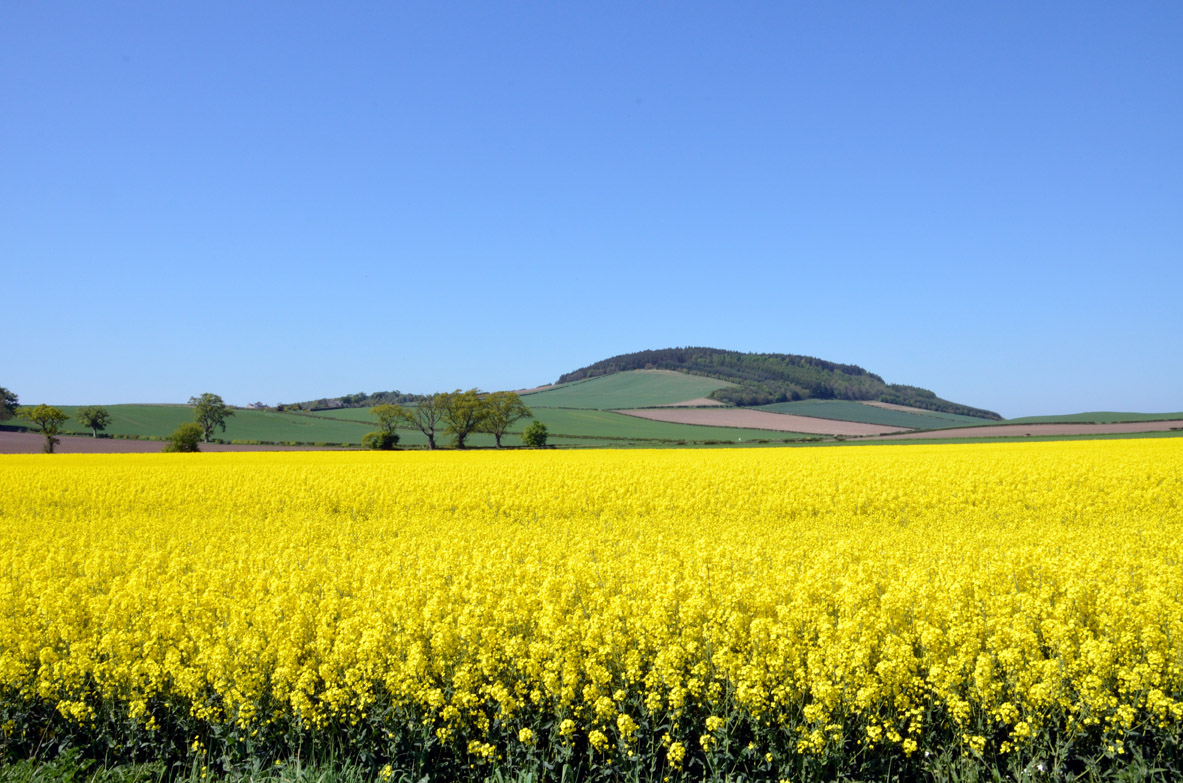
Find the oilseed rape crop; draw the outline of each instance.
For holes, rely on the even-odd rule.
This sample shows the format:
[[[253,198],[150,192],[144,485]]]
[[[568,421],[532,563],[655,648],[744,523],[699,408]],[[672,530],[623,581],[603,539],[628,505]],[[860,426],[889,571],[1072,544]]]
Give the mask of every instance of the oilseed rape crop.
[[[482,779],[495,769],[570,770],[603,779],[815,779],[974,760],[1012,771],[1061,775],[1131,754],[1177,754],[1183,716],[1183,439],[747,450],[0,456],[0,746],[9,759],[74,745],[109,758],[200,758],[224,768],[328,751],[372,766],[377,780],[403,769],[440,780]]]

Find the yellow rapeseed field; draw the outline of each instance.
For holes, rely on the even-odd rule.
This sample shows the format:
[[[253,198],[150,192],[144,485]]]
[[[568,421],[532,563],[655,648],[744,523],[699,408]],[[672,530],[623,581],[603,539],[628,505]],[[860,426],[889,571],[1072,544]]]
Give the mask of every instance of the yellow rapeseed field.
[[[450,774],[546,757],[673,774],[738,769],[755,776],[894,757],[908,763],[933,755],[1038,759],[1066,765],[1084,751],[1119,756],[1139,737],[1177,738],[1183,701],[1183,439],[746,450],[0,456],[0,740],[12,752],[57,736],[122,748],[179,746],[187,752],[275,758],[301,744],[324,744],[383,763],[418,756]]]

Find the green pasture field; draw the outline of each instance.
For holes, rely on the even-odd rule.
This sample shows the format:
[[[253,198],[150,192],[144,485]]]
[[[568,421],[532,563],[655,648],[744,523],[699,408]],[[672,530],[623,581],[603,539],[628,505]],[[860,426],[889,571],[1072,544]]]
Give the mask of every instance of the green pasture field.
[[[780,441],[810,436],[769,431],[657,422],[600,410],[537,408],[536,417],[548,426],[550,444],[558,446],[600,446],[674,445],[681,441],[693,442],[714,441],[733,443],[757,440]],[[297,442],[359,445],[363,436],[378,427],[367,407],[321,411],[309,414],[239,409],[227,421],[226,431],[215,430],[213,438],[226,441],[238,440],[271,443]],[[193,421],[193,408],[182,405],[108,405],[112,420],[105,431],[106,435],[164,438],[183,423]],[[419,430],[402,427],[398,431],[401,447],[426,447],[427,439]],[[61,434],[72,435],[91,435],[75,420],[79,406],[58,406],[71,417]],[[502,439],[503,447],[521,446],[519,435],[530,420],[524,418]],[[468,437],[467,444],[473,448],[492,448],[496,444],[492,435],[477,433]],[[454,441],[441,425],[436,437],[437,446],[450,446]],[[5,424],[22,425],[14,420]]]
[[[831,446],[836,445],[924,445],[969,444],[1094,440],[1127,439],[1149,439],[1183,437],[1183,430],[1177,431],[1164,430],[1165,431],[1129,433],[1100,433],[1056,435],[1008,436],[990,436],[985,434],[979,437],[942,438],[943,437],[895,439],[891,438],[848,439],[842,442],[830,441],[823,443],[805,445]]]
[[[535,417],[544,423],[551,433],[632,440],[691,441],[704,441],[711,440],[732,442],[762,439],[780,441],[811,436],[797,433],[685,424],[653,421],[610,411],[576,409],[540,408],[534,410]]]
[[[233,416],[227,419],[225,432],[215,429],[212,437],[223,440],[252,440],[272,442],[324,442],[333,444],[348,443],[360,444],[362,436],[375,428],[358,422],[314,418],[301,415],[258,410],[236,409]],[[183,405],[143,405],[128,404],[103,406],[111,413],[112,420],[104,432],[108,435],[150,437],[167,437],[181,424],[194,420],[193,408]],[[92,431],[81,426],[76,417],[76,412],[81,406],[59,406],[71,419],[66,422],[62,434],[90,435]],[[7,424],[25,424],[17,419]]]
[[[558,445],[605,445],[604,440],[626,445],[630,443],[694,441],[717,440],[731,443],[761,439],[780,441],[810,436],[792,433],[652,421],[609,411],[575,408],[533,408],[534,417],[546,425],[550,434],[549,441]],[[344,420],[376,424],[367,407],[317,411],[313,415],[317,417],[339,417]],[[399,427],[400,445],[426,445],[426,438],[417,430],[409,430]],[[507,446],[521,445],[518,437],[530,420],[524,419],[517,422],[502,442]],[[468,441],[474,446],[494,446],[494,439],[488,435],[474,435]],[[450,443],[450,435],[437,435],[437,444]]]
[[[776,413],[809,416],[826,419],[857,422],[914,429],[935,429],[983,424],[990,421],[980,418],[957,414],[934,412],[915,413],[883,408],[855,401],[835,400],[804,400],[802,401],[778,403],[760,406],[756,409]]]
[[[1112,423],[1154,421],[1177,420],[1183,420],[1183,412],[1169,413],[1100,412],[1083,412],[1085,413],[1058,415],[1037,416],[1009,419],[998,423],[1005,424],[1050,423]]]
[[[523,402],[529,407],[598,409],[603,410],[657,406],[680,402],[705,396],[716,389],[734,385],[728,382],[715,379],[666,371],[637,370],[618,373],[570,383],[550,389],[522,395]]]
[[[548,426],[550,444],[562,447],[629,447],[719,444],[746,445],[762,440],[774,445],[820,437],[795,433],[651,421],[606,410],[578,407],[551,407],[532,405],[535,416]],[[378,426],[367,407],[320,411],[310,414],[240,409],[227,422],[226,432],[216,430],[213,437],[226,441],[257,441],[267,443],[344,444],[359,445],[363,436]],[[1173,436],[1179,433],[1137,433],[1121,435],[1037,436],[991,437],[992,422],[949,414],[914,414],[844,401],[810,401],[763,406],[763,410],[895,426],[934,429],[972,424],[980,425],[981,435],[967,438],[888,441],[848,438],[839,441],[847,444],[880,442],[933,443],[1078,439],[1100,437],[1150,437]],[[183,405],[109,405],[113,420],[106,430],[107,435],[164,438],[180,424],[193,420],[193,408]],[[629,380],[615,390],[632,394],[633,405],[647,388],[653,400],[663,387],[683,401],[703,388],[690,388],[681,381],[710,380],[641,371],[622,375],[649,376]],[[999,423],[1152,421],[1183,418],[1183,413],[1152,414],[1103,412],[1015,419]],[[426,448],[426,437],[418,430],[399,428],[400,447]],[[73,418],[66,423],[64,434],[90,435],[74,417],[79,406],[58,406]],[[520,434],[530,419],[520,420],[503,439],[503,447],[520,447]],[[469,437],[468,445],[474,448],[492,448],[496,443],[491,435],[477,433]],[[580,386],[601,386],[616,375],[566,385],[554,392],[576,391]],[[439,446],[451,446],[454,440],[440,427],[436,440]],[[575,403],[606,399],[597,390],[594,395],[585,390],[583,399],[571,398]],[[549,391],[525,396],[526,404]],[[5,425],[22,425],[16,419]]]

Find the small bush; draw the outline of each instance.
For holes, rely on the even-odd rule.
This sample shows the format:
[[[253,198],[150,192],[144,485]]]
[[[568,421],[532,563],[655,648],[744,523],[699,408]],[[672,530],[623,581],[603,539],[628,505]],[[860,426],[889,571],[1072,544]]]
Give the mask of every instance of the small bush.
[[[171,435],[163,450],[165,452],[199,452],[198,446],[204,434],[202,427],[197,422],[188,422],[180,425]]]
[[[546,446],[548,437],[548,430],[545,424],[534,419],[525,429],[522,435],[522,443],[529,447],[534,447],[538,448]]]
[[[365,435],[362,440],[362,447],[375,450],[391,450],[399,443],[399,434],[385,431],[374,431]]]

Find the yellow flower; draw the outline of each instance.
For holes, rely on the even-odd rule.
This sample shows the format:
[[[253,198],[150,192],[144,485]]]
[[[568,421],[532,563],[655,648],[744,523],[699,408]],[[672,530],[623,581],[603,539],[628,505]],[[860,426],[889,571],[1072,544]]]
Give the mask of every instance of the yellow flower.
[[[403,715],[476,767],[505,754],[499,726],[554,724],[567,745],[582,730],[594,747],[651,747],[641,727],[655,727],[672,767],[678,735],[712,752],[732,724],[761,726],[784,744],[752,747],[745,758],[858,746],[882,754],[950,738],[970,753],[985,754],[988,736],[1005,752],[1023,751],[1074,724],[1104,737],[1111,754],[1133,753],[1133,731],[1167,731],[1183,722],[1183,679],[1172,628],[1183,627],[1183,561],[1182,438],[1055,443],[849,446],[821,449],[368,454],[337,452],[178,455],[0,455],[0,695],[0,712],[19,714],[25,699],[39,700],[81,736],[98,735],[102,716],[121,715],[138,731],[171,721],[195,727],[189,750],[205,754],[200,736],[273,736],[281,726],[301,725],[314,734],[348,737],[379,715]],[[5,721],[5,738],[35,728]],[[381,735],[392,744],[403,740],[392,722]]]
[[[593,748],[599,751],[604,751],[609,745],[608,737],[602,732],[598,730],[592,730],[588,735],[588,739]]]

